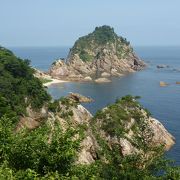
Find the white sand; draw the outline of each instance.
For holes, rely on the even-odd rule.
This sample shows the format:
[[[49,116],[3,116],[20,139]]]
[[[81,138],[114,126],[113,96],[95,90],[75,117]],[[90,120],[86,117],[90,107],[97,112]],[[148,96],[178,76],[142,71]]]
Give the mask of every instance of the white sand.
[[[49,86],[53,84],[55,84],[67,82],[67,81],[56,79],[49,79],[53,81],[42,84],[45,86]]]

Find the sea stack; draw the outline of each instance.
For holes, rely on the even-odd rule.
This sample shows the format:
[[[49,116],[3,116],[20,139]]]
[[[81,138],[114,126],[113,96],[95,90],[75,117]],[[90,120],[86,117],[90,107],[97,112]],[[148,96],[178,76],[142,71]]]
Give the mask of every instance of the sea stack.
[[[117,35],[114,31],[114,29],[109,26],[104,25],[106,26],[96,27],[94,31],[91,33],[78,39],[70,50],[69,54],[67,59],[58,60],[53,63],[49,71],[50,75],[55,78],[60,78],[74,81],[78,80],[83,81],[87,76],[93,79],[100,78],[102,74],[107,74],[110,76],[120,76],[127,73],[137,71],[143,69],[145,65],[145,63],[137,57],[133,50],[132,46],[130,44],[126,39],[122,37]]]

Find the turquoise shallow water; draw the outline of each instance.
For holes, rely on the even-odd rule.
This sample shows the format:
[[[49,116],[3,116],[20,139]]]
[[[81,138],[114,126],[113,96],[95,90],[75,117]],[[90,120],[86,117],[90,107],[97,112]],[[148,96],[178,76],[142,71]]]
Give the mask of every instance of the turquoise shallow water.
[[[136,47],[135,50],[139,56],[143,59],[148,63],[148,67],[144,70],[140,72],[130,74],[126,76],[119,78],[112,78],[112,82],[106,84],[84,83],[69,83],[55,84],[49,87],[48,91],[54,98],[58,98],[62,96],[66,95],[70,92],[76,92],[94,98],[95,102],[88,104],[83,105],[94,114],[98,110],[110,103],[114,102],[116,98],[121,97],[128,94],[137,95],[141,96],[140,102],[147,108],[150,110],[154,117],[160,120],[171,133],[175,136],[176,140],[176,144],[167,154],[168,157],[176,160],[176,163],[180,165],[180,96],[180,85],[175,85],[176,81],[180,81],[180,47]],[[32,65],[43,70],[47,70],[54,59],[66,56],[69,48],[63,48],[57,47],[55,48],[11,48],[17,55],[23,58],[27,58],[32,60]],[[169,68],[161,69],[157,69],[155,65],[164,64],[171,66]],[[165,87],[159,87],[159,81],[164,81],[170,84],[169,86]]]

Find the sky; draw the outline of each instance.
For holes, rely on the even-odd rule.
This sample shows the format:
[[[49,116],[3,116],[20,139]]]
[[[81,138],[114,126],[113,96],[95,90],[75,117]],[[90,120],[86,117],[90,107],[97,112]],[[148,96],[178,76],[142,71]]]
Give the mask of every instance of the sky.
[[[72,46],[77,39],[81,36],[83,36],[93,31],[96,26],[108,25],[112,26],[117,34],[127,38],[134,46],[180,46],[180,0],[102,0],[0,0],[0,45],[7,47],[24,46]]]

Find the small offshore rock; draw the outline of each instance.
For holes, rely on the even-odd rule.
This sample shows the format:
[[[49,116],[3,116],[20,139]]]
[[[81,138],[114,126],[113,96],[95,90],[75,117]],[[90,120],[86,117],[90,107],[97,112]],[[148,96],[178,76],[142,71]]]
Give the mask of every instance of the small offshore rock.
[[[159,84],[161,88],[162,87],[168,86],[168,83],[162,81],[161,80]]]

